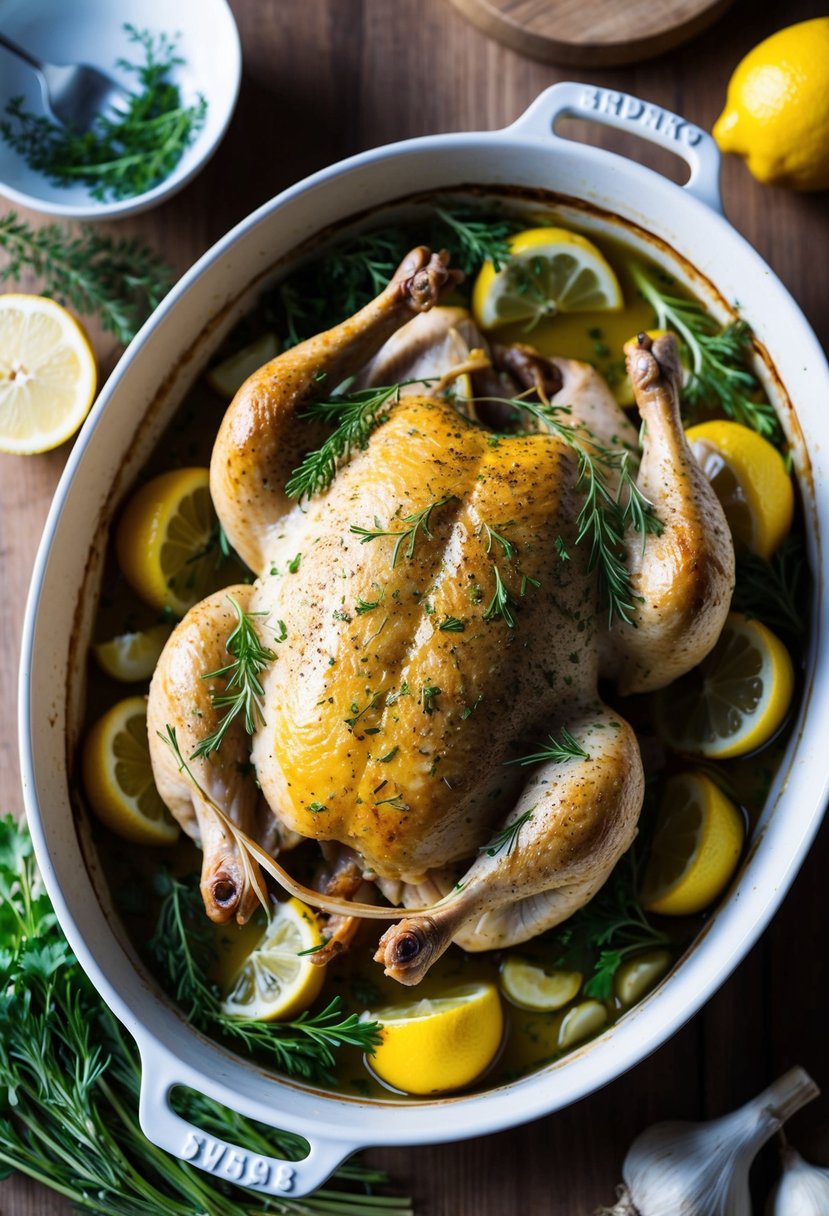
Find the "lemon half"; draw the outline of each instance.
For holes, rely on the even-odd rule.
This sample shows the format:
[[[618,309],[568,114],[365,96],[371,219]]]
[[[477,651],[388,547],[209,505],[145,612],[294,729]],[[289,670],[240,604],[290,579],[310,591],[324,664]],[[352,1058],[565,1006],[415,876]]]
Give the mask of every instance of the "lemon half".
[[[794,684],[792,661],[783,643],[763,624],[737,613],[730,613],[717,645],[700,665],[655,695],[655,722],[664,739],[676,750],[721,759],[744,755],[767,743],[782,724],[791,702]]]
[[[222,1011],[232,1016],[262,1021],[291,1019],[309,1007],[319,994],[324,980],[325,967],[312,964],[312,952],[324,943],[316,918],[311,910],[297,898],[276,905],[268,925],[258,943],[245,960],[222,1003]]]
[[[11,453],[30,454],[53,449],[68,439],[77,431],[90,409],[97,388],[97,371],[93,352],[81,325],[60,305],[47,297],[11,293],[0,295],[0,450]]]
[[[546,227],[525,230],[509,240],[510,256],[508,261],[498,272],[490,261],[485,262],[476,280],[472,295],[472,309],[475,321],[483,330],[491,330],[507,324],[521,322],[530,328],[542,319],[558,313],[621,309],[624,303],[617,276],[598,248],[586,238],[562,228]]]
[[[498,989],[490,982],[448,988],[440,998],[417,1000],[376,1010],[368,1016],[382,1024],[382,1040],[371,1057],[371,1068],[381,1080],[406,1093],[422,1095],[446,1092],[466,1087],[484,1073],[498,1053],[503,1038],[504,1020]]]
[[[162,801],[155,786],[150,759],[146,715],[146,700],[142,695],[119,701],[95,723],[87,735],[82,754],[82,770],[85,789],[92,809],[105,825],[122,838],[142,845],[161,846],[174,844],[179,836],[179,827]]]
[[[744,826],[740,812],[711,779],[698,771],[676,775],[667,782],[660,808],[640,897],[643,907],[650,912],[666,915],[690,915],[703,911],[721,894],[736,869],[744,839]]]
[[[715,420],[689,428],[686,435],[694,454],[719,498],[737,546],[746,548],[768,560],[788,533],[791,526],[794,508],[793,485],[781,455],[768,441],[749,428],[733,421]]]

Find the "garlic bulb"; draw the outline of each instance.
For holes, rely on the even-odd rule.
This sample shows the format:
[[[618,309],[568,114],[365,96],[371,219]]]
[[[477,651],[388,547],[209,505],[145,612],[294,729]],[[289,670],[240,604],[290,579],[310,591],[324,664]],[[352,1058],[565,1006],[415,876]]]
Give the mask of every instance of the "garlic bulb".
[[[751,1102],[722,1118],[702,1123],[678,1122],[657,1124],[644,1131],[632,1144],[623,1166],[624,1187],[616,1205],[607,1211],[607,1216],[752,1216],[747,1174],[757,1152],[789,1116],[817,1095],[820,1090],[802,1068],[793,1068]]]
[[[829,1216],[829,1169],[809,1165],[790,1145],[784,1145],[781,1151],[783,1173],[770,1198],[767,1209],[767,1216]]]

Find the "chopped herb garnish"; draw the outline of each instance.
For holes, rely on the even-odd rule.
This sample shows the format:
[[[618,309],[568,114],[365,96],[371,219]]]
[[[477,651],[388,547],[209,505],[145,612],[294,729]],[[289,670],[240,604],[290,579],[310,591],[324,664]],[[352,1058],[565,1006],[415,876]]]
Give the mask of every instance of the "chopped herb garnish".
[[[462,720],[467,720],[484,699],[483,694],[480,694],[476,699],[474,703],[470,706],[466,706],[462,712],[461,715]]]
[[[379,607],[385,598],[385,590],[382,588],[376,599],[369,601],[359,596],[355,604],[355,611],[359,616],[370,612]]]
[[[448,616],[438,625],[439,631],[460,633],[465,631],[465,626],[463,622],[454,616]]]
[[[287,568],[290,573],[297,573],[299,570],[302,556],[301,551],[289,562]]]
[[[483,614],[483,619],[488,621],[501,617],[510,629],[515,629],[516,623],[512,612],[515,602],[510,595],[503,581],[498,567],[493,562],[492,567],[495,584],[495,590],[492,598]]]
[[[493,543],[496,542],[502,546],[503,552],[507,560],[512,560],[515,555],[515,548],[514,544],[486,523],[482,524],[487,541],[486,546],[486,553],[491,554]]]
[[[393,795],[382,800],[378,800],[373,804],[376,806],[389,805],[394,809],[402,812],[406,812],[410,810],[410,806],[404,801],[400,795]]]
[[[328,809],[326,805],[317,801],[313,801],[307,805],[308,812],[309,811],[316,814],[327,810]]]
[[[436,706],[436,699],[441,693],[441,689],[431,684],[427,684],[421,687],[419,700],[425,714],[430,716],[435,712]]]
[[[399,753],[399,746],[394,746],[387,754],[376,759],[376,762],[384,764],[388,763]]]
[[[373,693],[367,688],[366,693],[368,699],[366,703],[362,708],[355,702],[351,704],[350,711],[352,716],[344,719],[348,726],[353,731],[360,719],[368,712],[377,707],[383,694],[379,691]]]

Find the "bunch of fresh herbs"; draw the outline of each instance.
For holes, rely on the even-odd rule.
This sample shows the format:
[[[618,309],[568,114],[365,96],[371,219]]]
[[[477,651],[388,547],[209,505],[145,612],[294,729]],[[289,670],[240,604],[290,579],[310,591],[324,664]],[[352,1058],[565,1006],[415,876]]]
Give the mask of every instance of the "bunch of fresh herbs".
[[[152,250],[136,238],[114,238],[86,227],[75,234],[57,223],[35,228],[11,211],[0,218],[0,248],[8,260],[0,268],[0,282],[19,280],[26,273],[32,273],[44,281],[44,293],[67,304],[79,314],[97,316],[103,328],[125,344],[130,341],[146,318],[165,296],[172,282],[173,273]]]
[[[119,200],[145,193],[170,176],[205,120],[207,100],[201,95],[193,106],[183,104],[178,86],[168,78],[172,69],[184,62],[177,53],[175,39],[125,24],[126,37],[143,53],[143,62],[134,63],[122,58],[115,65],[136,78],[137,90],[129,94],[124,109],[99,114],[88,131],[80,131],[26,110],[21,96],[10,99],[0,124],[0,135],[32,168],[43,173],[54,185],[67,186],[79,183],[88,187],[92,197],[100,201]]]
[[[6,816],[0,826],[0,1179],[18,1171],[64,1195],[78,1211],[105,1216],[253,1216],[257,1212],[301,1216],[366,1216],[370,1213],[412,1213],[410,1200],[374,1193],[387,1180],[384,1174],[356,1163],[337,1170],[335,1184],[305,1199],[265,1197],[226,1183],[162,1151],[143,1137],[137,1117],[141,1065],[135,1047],[86,978],[65,940],[35,867],[27,830]],[[186,1090],[177,1105],[183,1115],[211,1134],[263,1154],[297,1160],[305,1151],[298,1136],[265,1128],[193,1092]]]

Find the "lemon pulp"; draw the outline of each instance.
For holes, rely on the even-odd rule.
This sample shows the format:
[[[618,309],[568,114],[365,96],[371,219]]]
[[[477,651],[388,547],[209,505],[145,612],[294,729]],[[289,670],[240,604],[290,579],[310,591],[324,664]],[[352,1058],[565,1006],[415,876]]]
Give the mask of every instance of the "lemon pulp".
[[[283,1020],[295,1017],[309,1007],[319,994],[324,979],[325,969],[312,963],[313,952],[324,944],[316,918],[311,910],[298,899],[276,904],[267,928],[238,971],[222,1004],[223,1012],[232,1016],[262,1021]]]

